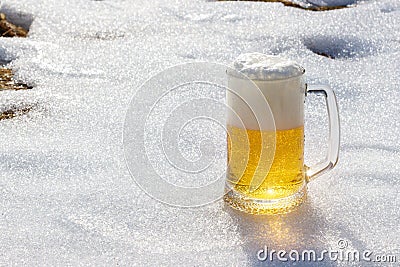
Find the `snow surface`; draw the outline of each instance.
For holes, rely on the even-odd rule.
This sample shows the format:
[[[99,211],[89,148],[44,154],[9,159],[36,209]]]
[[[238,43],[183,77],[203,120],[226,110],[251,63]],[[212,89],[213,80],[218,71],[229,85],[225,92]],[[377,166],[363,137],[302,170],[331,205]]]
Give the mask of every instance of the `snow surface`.
[[[310,12],[276,3],[195,1],[183,0],[93,1],[5,0],[0,10],[31,29],[27,39],[0,38],[0,59],[15,70],[18,78],[34,86],[30,91],[0,91],[0,110],[16,105],[34,106],[29,114],[0,122],[0,265],[67,265],[236,266],[258,266],[256,252],[266,246],[272,249],[335,249],[339,239],[347,240],[351,248],[393,254],[400,260],[400,177],[400,78],[400,6],[397,0],[358,1],[355,7],[325,12]],[[122,137],[125,114],[132,97],[145,80],[168,67],[185,62],[206,61],[230,64],[240,53],[257,52],[279,55],[294,60],[305,66],[308,83],[328,83],[336,90],[339,103],[342,135],[340,160],[335,169],[309,184],[307,201],[295,212],[280,216],[250,216],[232,210],[219,201],[199,208],[183,208],[168,206],[146,195],[135,183],[126,167]],[[311,96],[306,101],[306,159],[310,165],[325,156],[327,128],[326,111],[321,97]],[[194,160],[198,158],[199,150],[185,139],[179,144],[183,155]],[[188,184],[184,177],[169,177],[179,184]],[[321,265],[333,266],[346,264],[328,261]],[[224,145],[217,141],[215,147],[219,149]]]

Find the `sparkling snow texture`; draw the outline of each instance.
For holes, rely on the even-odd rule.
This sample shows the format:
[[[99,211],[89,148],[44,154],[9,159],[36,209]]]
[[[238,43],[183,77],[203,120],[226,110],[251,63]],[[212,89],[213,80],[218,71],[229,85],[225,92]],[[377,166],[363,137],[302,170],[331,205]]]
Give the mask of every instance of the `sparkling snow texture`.
[[[396,254],[400,261],[400,185],[400,77],[400,7],[398,0],[366,1],[313,1],[358,3],[355,7],[325,12],[313,12],[285,6],[279,3],[192,1],[187,0],[157,1],[106,0],[102,1],[79,0],[61,1],[39,0],[4,0],[1,8],[13,21],[30,28],[28,39],[0,38],[0,60],[15,70],[18,78],[35,87],[26,91],[0,91],[0,111],[16,105],[33,107],[27,115],[0,121],[0,265],[77,265],[222,266],[258,266],[257,251],[267,246],[271,249],[337,249],[338,239],[348,240],[350,248]],[[198,208],[177,208],[160,203],[146,195],[134,182],[125,165],[122,141],[125,114],[131,98],[146,79],[168,67],[185,62],[206,61],[230,64],[240,53],[258,52],[282,56],[294,60],[305,68],[308,83],[325,83],[333,86],[338,98],[341,122],[341,152],[339,162],[335,169],[309,184],[307,201],[295,212],[280,216],[250,216],[231,210],[220,201]],[[322,97],[312,96],[306,102],[306,161],[311,164],[324,157],[326,148],[327,118]],[[186,158],[199,151],[189,143],[181,147]],[[328,261],[316,265],[334,266],[346,264]]]

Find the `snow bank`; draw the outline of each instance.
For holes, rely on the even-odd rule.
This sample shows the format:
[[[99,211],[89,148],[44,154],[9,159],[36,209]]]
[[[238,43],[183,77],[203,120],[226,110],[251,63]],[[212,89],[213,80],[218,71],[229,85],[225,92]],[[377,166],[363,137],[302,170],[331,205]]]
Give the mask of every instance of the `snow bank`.
[[[233,265],[248,266],[257,265],[257,251],[267,246],[272,249],[337,249],[338,239],[348,240],[350,248],[397,254],[400,261],[399,241],[400,199],[399,193],[400,153],[400,80],[397,72],[400,68],[400,6],[396,0],[358,2],[355,7],[325,12],[311,12],[274,3],[189,1],[184,0],[164,1],[94,1],[2,0],[2,10],[30,28],[29,39],[0,39],[0,62],[7,62],[15,70],[19,79],[35,87],[30,91],[0,91],[0,105],[24,104],[35,105],[27,115],[0,121],[0,215],[0,262],[25,265],[63,264],[102,265]],[[295,60],[305,67],[308,83],[328,83],[336,90],[339,103],[342,131],[340,162],[335,169],[309,184],[309,198],[297,211],[283,216],[255,217],[242,214],[225,207],[221,200],[201,208],[181,209],[160,203],[146,195],[133,181],[124,162],[122,139],[125,113],[131,98],[146,79],[168,67],[184,62],[201,61],[229,63],[243,52],[259,52],[278,55]],[[306,159],[311,164],[324,156],[327,130],[325,108],[320,97],[307,99],[306,120]],[[190,142],[181,147],[184,153],[200,153]],[[190,181],[183,176],[170,179],[184,184]],[[327,261],[325,266],[345,264]],[[224,144],[216,141],[215,146],[221,148]]]

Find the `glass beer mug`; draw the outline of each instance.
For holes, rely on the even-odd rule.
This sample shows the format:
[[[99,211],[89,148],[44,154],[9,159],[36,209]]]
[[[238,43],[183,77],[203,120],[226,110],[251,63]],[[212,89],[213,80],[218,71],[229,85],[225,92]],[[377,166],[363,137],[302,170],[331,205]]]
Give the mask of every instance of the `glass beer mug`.
[[[306,197],[307,183],[311,180],[334,167],[338,160],[340,135],[337,102],[333,91],[330,87],[322,85],[309,86],[304,83],[304,69],[295,62],[282,58],[256,53],[250,53],[239,56],[232,69],[227,69],[228,83],[227,100],[228,166],[224,200],[234,208],[253,214],[279,214],[288,212],[303,202]],[[328,154],[325,160],[313,166],[309,167],[304,165],[304,104],[305,96],[310,93],[322,94],[326,99],[329,121],[329,133]]]

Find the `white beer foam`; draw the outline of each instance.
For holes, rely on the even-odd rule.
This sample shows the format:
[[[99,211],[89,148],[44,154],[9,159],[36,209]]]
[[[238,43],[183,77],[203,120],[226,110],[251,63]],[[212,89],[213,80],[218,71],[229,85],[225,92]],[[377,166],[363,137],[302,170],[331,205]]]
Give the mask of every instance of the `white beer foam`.
[[[233,92],[227,91],[227,104],[235,113],[228,111],[227,124],[242,128],[258,130],[284,130],[296,128],[304,125],[304,109],[305,85],[303,78],[304,69],[296,63],[289,60],[257,53],[240,55],[235,62],[235,68],[239,73],[234,70],[228,70],[228,87]],[[256,85],[267,101],[273,115],[273,120],[271,119],[270,113],[266,112],[262,97],[257,91]],[[259,119],[267,120],[269,123],[260,125],[260,120],[255,119],[255,113]],[[252,103],[250,106],[239,98],[250,99]],[[252,80],[240,76],[240,72],[244,74]]]
[[[240,55],[234,62],[233,66],[236,71],[241,73],[245,75],[249,78],[253,80],[270,80],[285,79],[298,76],[304,73],[304,68],[295,62],[294,61],[276,56],[259,53],[246,53]]]

